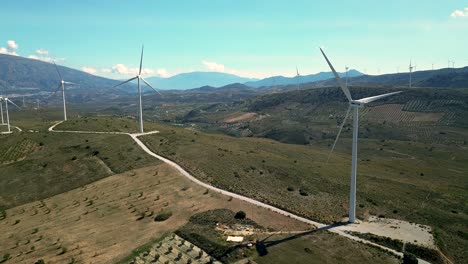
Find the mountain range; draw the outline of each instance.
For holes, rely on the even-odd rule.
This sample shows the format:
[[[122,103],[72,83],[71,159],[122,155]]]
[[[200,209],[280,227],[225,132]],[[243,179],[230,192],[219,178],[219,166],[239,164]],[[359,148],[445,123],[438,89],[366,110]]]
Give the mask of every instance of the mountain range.
[[[307,83],[307,87],[335,86],[336,82],[331,72],[321,72],[316,74],[291,77],[276,76],[259,80],[241,77],[231,74],[216,72],[192,72],[175,75],[169,78],[150,77],[146,79],[155,87],[164,90],[179,90],[196,89],[192,92],[212,92],[216,89],[220,89],[217,93],[221,91],[231,91],[237,89],[241,89],[242,94],[258,93],[254,89],[277,91],[304,88],[297,85]],[[53,64],[47,62],[15,56],[0,54],[0,88],[9,90],[0,92],[4,94],[27,94],[36,95],[45,94],[55,91],[60,79]],[[71,86],[67,88],[75,93],[90,96],[97,94],[116,96],[136,92],[135,83],[129,83],[117,88],[111,88],[121,81],[97,76],[70,68],[57,65],[64,80],[80,84],[77,86]],[[448,68],[439,70],[414,72],[412,76],[413,86],[426,87],[448,87],[459,88],[468,87],[468,67],[462,68]],[[409,78],[409,73],[389,74],[372,76],[363,74],[356,70],[349,70],[348,75],[349,85],[354,86],[360,85],[385,86],[408,86]],[[342,77],[346,74],[339,73]]]
[[[152,77],[147,78],[148,81],[156,87],[163,90],[183,90],[201,87],[206,86],[219,87],[235,83],[241,83],[257,81],[257,79],[247,78],[241,77],[236,75],[219,72],[191,72],[187,73],[182,73],[168,78]]]
[[[293,77],[275,76],[266,78],[261,80],[255,81],[246,82],[245,85],[252,87],[265,87],[283,85],[295,85],[299,84],[308,83],[334,78],[333,72],[320,72],[320,73],[308,75],[300,75]],[[353,69],[348,71],[348,77],[353,77],[362,76],[363,74],[356,70]],[[339,73],[340,76],[343,77],[347,74],[345,73]]]

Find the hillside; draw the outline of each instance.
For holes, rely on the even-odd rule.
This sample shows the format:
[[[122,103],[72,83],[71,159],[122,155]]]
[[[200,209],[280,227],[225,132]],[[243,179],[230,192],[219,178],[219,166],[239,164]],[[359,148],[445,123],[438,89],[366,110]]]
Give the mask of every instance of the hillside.
[[[452,88],[468,88],[468,67],[462,68],[449,68],[437,70],[417,71],[412,74],[412,79],[413,87],[429,87]],[[374,76],[369,75],[365,75],[349,78],[349,85],[353,86],[364,85],[393,86],[399,86],[408,87],[409,83],[409,75],[408,71],[403,73],[378,75]],[[336,85],[336,81],[333,79],[329,79],[325,81],[316,83],[322,86]]]
[[[183,73],[167,78],[154,77],[146,78],[153,84],[160,89],[169,90],[183,90],[206,86],[219,87],[235,83],[243,83],[251,81],[255,81],[256,79],[240,77],[236,75],[219,72],[190,72],[188,73]]]
[[[38,60],[30,59],[18,56],[0,54],[0,88],[7,89],[9,94],[13,93],[28,94],[36,94],[55,91],[59,81],[59,77],[53,64]],[[79,84],[79,86],[68,88],[71,90],[82,90],[89,94],[97,92],[109,91],[111,87],[119,83],[119,81],[105,78],[93,75],[74,69],[58,65],[62,77],[67,81]],[[131,88],[132,85],[128,85],[119,90],[112,91],[123,91],[127,88]]]
[[[291,77],[277,76],[270,77],[260,80],[247,82],[244,84],[253,87],[264,87],[280,85],[294,85],[319,81],[328,79],[333,78],[333,72],[320,72],[320,73],[308,75]],[[348,77],[354,77],[363,75],[362,73],[353,69],[348,71]],[[343,73],[338,74],[343,77],[347,74]]]

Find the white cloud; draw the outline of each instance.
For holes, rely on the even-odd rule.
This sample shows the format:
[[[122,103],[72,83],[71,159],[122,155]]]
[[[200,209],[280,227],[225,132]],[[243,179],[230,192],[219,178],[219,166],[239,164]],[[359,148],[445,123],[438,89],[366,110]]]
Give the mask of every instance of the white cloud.
[[[4,47],[0,47],[0,53],[2,54],[6,54],[11,55],[18,56],[18,53],[16,51],[19,47],[19,45],[13,40],[9,40],[6,42],[7,46],[6,48]]]
[[[37,50],[36,49],[36,53],[40,55],[48,55],[49,53],[49,51],[42,48],[41,48]]]
[[[202,61],[203,65],[210,70],[218,72],[224,72],[225,70],[225,66],[222,64],[220,64],[215,62],[205,61],[206,60]]]
[[[85,66],[81,68],[81,70],[87,73],[92,74],[94,75],[97,71],[97,70],[91,67],[87,67]]]
[[[111,73],[112,71],[112,70],[107,68],[103,68],[102,70],[101,68],[101,72],[106,73]]]
[[[111,72],[114,73],[123,74],[125,75],[136,74],[134,75],[138,74],[139,70],[139,68],[129,68],[123,64],[117,64],[113,66],[112,65]],[[147,68],[143,68],[141,72],[142,76],[144,74],[153,74],[154,72],[154,70]],[[106,70],[108,69],[103,69]]]
[[[7,41],[7,45],[10,49],[14,50],[18,49],[19,46],[18,45],[14,40],[9,40]]]
[[[157,68],[156,73],[157,76],[165,78],[170,77],[170,74],[166,71],[168,70],[164,69],[160,68],[162,69],[158,69]]]
[[[455,10],[451,15],[451,17],[468,17],[468,7],[464,8],[464,10]]]
[[[56,58],[52,57],[49,51],[45,49],[41,48],[37,50],[36,49],[35,54],[29,55],[28,58],[33,59],[39,60],[51,63],[52,62],[58,62],[63,61],[66,59],[64,58]]]

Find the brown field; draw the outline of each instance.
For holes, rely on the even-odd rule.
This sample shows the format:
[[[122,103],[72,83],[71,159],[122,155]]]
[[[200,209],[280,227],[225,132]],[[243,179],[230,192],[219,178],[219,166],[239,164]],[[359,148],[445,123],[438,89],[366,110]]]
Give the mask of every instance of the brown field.
[[[85,186],[44,200],[27,204],[6,210],[6,218],[0,221],[0,257],[10,253],[11,259],[6,263],[33,263],[41,258],[47,263],[64,263],[74,261],[74,263],[109,263],[114,262],[130,254],[133,249],[175,230],[186,223],[190,216],[202,211],[219,208],[227,208],[235,211],[244,210],[251,219],[264,226],[276,229],[305,230],[311,227],[274,213],[245,203],[210,191],[207,194],[205,189],[194,184],[180,175],[169,166],[163,165],[148,167],[112,176]],[[163,210],[170,210],[174,215],[164,222],[153,222],[154,215]]]
[[[232,116],[225,119],[225,122],[228,123],[233,123],[250,119],[257,116],[257,114],[252,112],[248,113],[246,113],[239,116]]]

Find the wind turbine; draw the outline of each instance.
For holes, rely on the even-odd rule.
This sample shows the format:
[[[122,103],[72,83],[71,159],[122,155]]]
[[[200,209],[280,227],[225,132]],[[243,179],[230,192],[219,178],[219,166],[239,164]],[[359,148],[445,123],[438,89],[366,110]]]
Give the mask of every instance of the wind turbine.
[[[78,85],[75,83],[64,81],[55,62],[54,63],[55,67],[60,78],[60,81],[56,90],[54,93],[55,94],[61,87],[62,91],[63,107],[64,117],[64,121],[68,120],[67,119],[66,105],[65,94],[65,84],[76,85]]]
[[[1,123],[2,125],[5,124],[4,121],[3,106],[3,102],[2,104],[3,98],[4,97],[0,97],[0,105],[1,119]]]
[[[19,108],[21,108],[9,99],[6,97],[0,97],[0,105],[2,100],[4,103],[5,101],[6,116],[8,132],[11,132],[9,119],[8,104],[9,103],[10,103]],[[3,112],[2,114],[2,122],[3,120]]]
[[[300,86],[301,82],[299,78],[301,76],[298,70],[297,65],[296,68],[296,74],[295,78],[297,79],[297,84],[296,82],[297,90],[301,89],[300,88]]]
[[[154,88],[141,76],[142,66],[143,56],[144,46],[142,46],[141,57],[140,62],[140,66],[139,70],[138,75],[127,80],[113,87],[114,88],[134,80],[136,79],[138,84],[139,105],[139,123],[140,133],[144,133],[143,126],[143,122],[142,103],[142,98],[141,91],[140,80],[144,82],[145,84],[151,88],[157,93],[161,95],[158,91]]]
[[[352,156],[351,179],[350,189],[349,210],[349,223],[355,223],[356,199],[356,184],[357,162],[357,154],[358,132],[358,120],[359,108],[363,108],[366,104],[395,94],[400,93],[400,91],[388,93],[356,100],[352,99],[351,94],[347,86],[345,85],[321,48],[320,49],[323,55],[334,75],[338,83],[349,102],[349,106],[346,113],[345,117],[341,125],[334,143],[331,150],[330,154],[332,153],[351,109],[353,109],[353,135]]]
[[[345,86],[346,84],[346,88],[348,85],[348,73],[349,67],[347,66],[345,66],[346,81]]]
[[[409,88],[413,87],[412,86],[412,72],[415,67],[416,66],[412,66],[412,63],[410,59],[409,70]]]

